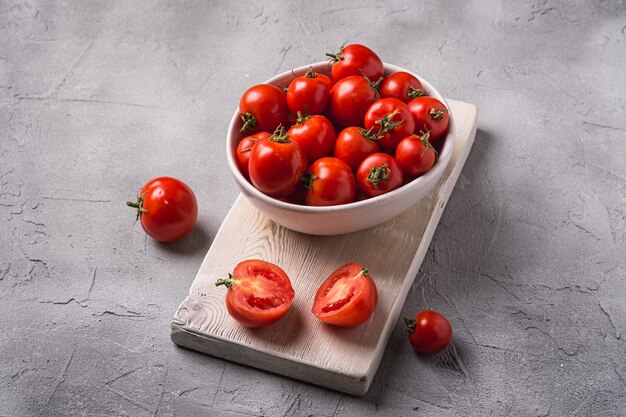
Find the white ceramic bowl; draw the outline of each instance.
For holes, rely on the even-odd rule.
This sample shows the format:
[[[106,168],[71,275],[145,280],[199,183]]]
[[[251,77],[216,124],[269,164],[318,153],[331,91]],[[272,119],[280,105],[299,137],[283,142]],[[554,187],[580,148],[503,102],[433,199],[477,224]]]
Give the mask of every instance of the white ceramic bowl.
[[[451,158],[455,139],[455,129],[451,112],[447,136],[440,140],[445,140],[434,167],[423,175],[402,187],[382,195],[364,200],[342,205],[322,207],[307,206],[288,203],[270,197],[257,190],[240,172],[236,163],[235,154],[238,143],[246,135],[239,132],[243,125],[237,108],[234,113],[229,126],[227,141],[227,158],[230,169],[240,189],[253,205],[275,222],[295,231],[317,235],[337,235],[362,230],[382,223],[400,214],[415,204],[433,188],[443,173]],[[400,71],[409,72],[418,78],[429,95],[439,100],[449,109],[448,105],[444,98],[428,81],[406,69],[390,64],[384,64],[385,75]],[[303,75],[310,66],[306,66],[276,76],[264,83],[285,87],[297,76]],[[326,61],[311,65],[316,72],[329,74],[330,65]]]

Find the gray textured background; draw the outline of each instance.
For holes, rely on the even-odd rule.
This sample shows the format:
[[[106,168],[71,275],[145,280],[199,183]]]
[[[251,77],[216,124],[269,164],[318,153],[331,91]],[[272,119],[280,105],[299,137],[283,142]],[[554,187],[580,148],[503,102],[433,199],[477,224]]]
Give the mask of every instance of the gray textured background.
[[[518,1],[268,2],[263,3],[94,1],[84,2],[0,1],[0,416],[168,416],[173,415],[254,416],[457,416],[480,415],[550,416],[626,416],[626,282],[626,101],[626,5],[624,1]],[[446,96],[475,103],[480,107],[479,130],[474,147],[404,307],[405,315],[429,307],[443,312],[455,327],[454,351],[430,359],[413,354],[398,323],[370,392],[360,399],[177,348],[169,341],[169,320],[185,294],[221,222],[238,193],[223,158],[226,126],[243,90],[277,73],[321,59],[343,42],[361,42],[375,49],[383,60],[411,68],[433,82]],[[190,237],[166,246],[147,239],[125,203],[145,181],[160,174],[180,177],[194,189],[200,202],[199,224]]]

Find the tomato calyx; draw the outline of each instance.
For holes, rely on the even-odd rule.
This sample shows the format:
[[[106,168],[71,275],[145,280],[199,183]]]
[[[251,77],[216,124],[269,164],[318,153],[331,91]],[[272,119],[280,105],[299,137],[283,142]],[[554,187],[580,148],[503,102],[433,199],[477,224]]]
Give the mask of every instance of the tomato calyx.
[[[378,98],[380,94],[380,85],[382,84],[384,77],[382,76],[376,81],[372,81],[365,73],[362,69],[358,69],[363,77],[367,80],[368,84],[371,88],[375,90],[376,94],[376,98]]]
[[[379,183],[388,179],[391,175],[391,170],[386,162],[381,166],[375,166],[371,168],[367,176],[367,182],[369,182],[375,187],[373,188],[378,188]]]
[[[303,116],[302,112],[298,111],[297,114],[296,124],[301,124],[307,121],[310,117],[305,105],[305,113]]]
[[[307,78],[317,78],[317,75],[315,71],[314,71],[312,66],[310,66],[306,72],[304,76]]]
[[[314,175],[311,173],[307,173],[300,178],[300,181],[304,183],[305,188],[310,189],[313,187],[313,183],[318,177]]]
[[[378,133],[374,133],[374,127],[376,126],[372,126],[369,130],[364,128],[361,128],[360,132],[363,137],[368,140],[376,141],[382,138],[381,137]]]
[[[386,115],[381,119],[375,121],[375,125],[376,124],[380,125],[379,135],[385,133],[389,132],[394,129],[398,126],[404,123],[404,118],[397,122],[393,121],[393,117],[398,114],[398,110],[393,112]]]
[[[132,201],[127,201],[126,204],[128,206],[137,209],[137,213],[136,220],[140,220],[139,219],[142,213],[146,213],[149,212],[148,210],[143,207],[144,201],[144,195],[139,195],[138,193],[137,199],[138,200],[134,202]]]
[[[331,64],[334,63],[344,60],[343,53],[344,45],[342,45],[339,49],[339,50],[336,54],[328,53],[324,54],[328,57],[331,58],[330,61]]]
[[[429,141],[430,137],[430,131],[426,131],[428,132],[421,132],[420,141],[425,147],[419,156],[423,156],[424,154],[428,149],[428,148],[432,148],[436,156],[438,154],[436,150],[431,144]]]
[[[256,119],[254,115],[248,112],[241,114],[241,118],[243,122],[244,122],[242,127],[239,132],[245,132],[250,129],[254,128],[256,125]]]
[[[445,109],[437,110],[435,108],[431,108],[429,112],[429,114],[434,120],[439,121],[443,119],[445,115],[445,113],[449,110]]]
[[[275,131],[269,136],[269,140],[278,143],[285,143],[289,142],[289,136],[286,131],[284,126],[280,125],[279,125]]]
[[[235,284],[236,280],[233,274],[229,273],[229,277],[225,279],[219,279],[215,282],[215,286],[225,285],[228,288],[230,288]]]
[[[422,89],[416,89],[413,87],[409,86],[407,93],[407,96],[412,99],[423,96],[426,96],[426,92]]]
[[[406,317],[405,315],[404,319],[406,327],[406,330],[410,333],[414,333],[416,329],[417,322],[415,318]]]

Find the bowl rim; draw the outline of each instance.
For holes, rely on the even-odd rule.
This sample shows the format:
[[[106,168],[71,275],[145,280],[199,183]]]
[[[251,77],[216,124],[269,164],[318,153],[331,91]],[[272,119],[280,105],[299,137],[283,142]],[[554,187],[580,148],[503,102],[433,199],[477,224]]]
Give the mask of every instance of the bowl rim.
[[[240,187],[244,190],[244,194],[285,210],[298,213],[311,214],[339,213],[348,212],[394,199],[397,195],[408,193],[412,190],[421,188],[422,184],[427,184],[439,179],[448,165],[453,152],[456,135],[452,112],[449,105],[443,96],[430,82],[414,72],[393,64],[383,63],[385,75],[400,71],[406,72],[416,77],[430,96],[441,101],[448,110],[449,118],[448,131],[444,139],[445,141],[434,166],[427,173],[396,189],[378,196],[345,204],[330,206],[309,206],[286,202],[277,199],[263,193],[252,185],[243,175],[239,169],[233,153],[236,146],[235,140],[241,136],[237,126],[240,119],[239,108],[235,109],[228,128],[226,143],[226,150],[228,163],[231,173]],[[311,66],[315,71],[328,73],[329,61],[322,61],[283,72],[262,83],[274,85],[280,88],[285,84],[283,78],[293,78],[304,74]]]

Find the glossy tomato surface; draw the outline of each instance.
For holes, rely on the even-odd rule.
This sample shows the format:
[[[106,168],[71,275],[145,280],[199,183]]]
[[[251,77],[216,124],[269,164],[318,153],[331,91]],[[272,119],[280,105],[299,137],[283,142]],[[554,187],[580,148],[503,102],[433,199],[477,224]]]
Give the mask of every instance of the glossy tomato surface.
[[[336,138],[336,132],[334,126],[325,116],[317,115],[303,117],[301,113],[298,118],[297,123],[290,128],[287,133],[291,141],[300,145],[306,154],[307,162],[311,163],[320,158],[331,154],[333,150]]]
[[[142,227],[149,236],[161,242],[171,242],[181,238],[191,231],[197,221],[198,208],[195,195],[189,186],[176,178],[168,177],[159,177],[151,180],[144,185],[139,192],[137,202],[126,202],[129,206],[137,208]]]
[[[236,150],[236,158],[238,166],[242,174],[247,178],[249,178],[249,168],[248,170],[250,152],[254,147],[259,140],[269,138],[270,134],[269,132],[258,132],[258,133],[248,136],[242,139],[239,143]]]
[[[356,171],[363,160],[368,156],[379,151],[379,147],[377,143],[378,136],[373,133],[373,129],[369,130],[359,127],[347,127],[340,132],[336,140],[333,153],[335,157],[340,159],[347,163],[353,171]]]
[[[267,84],[260,84],[250,88],[242,95],[239,105],[239,111],[244,124],[241,130],[243,132],[253,132],[264,131],[273,132],[280,125],[286,123],[288,114],[286,98],[284,93],[278,87]]]
[[[399,71],[387,76],[383,81],[380,87],[380,95],[384,98],[395,98],[407,103],[415,98],[426,95],[426,94],[420,81],[413,75],[403,71]]]
[[[325,111],[329,96],[331,86],[324,75],[315,73],[312,68],[307,71],[305,75],[295,78],[289,85],[286,95],[287,104],[290,111],[294,114],[298,113],[316,115],[321,114]]]
[[[342,79],[335,84],[330,93],[327,111],[329,118],[337,125],[342,127],[355,126],[361,126],[366,112],[379,96],[376,84],[371,83],[364,76],[352,76]]]
[[[400,167],[394,157],[388,154],[379,152],[371,155],[364,159],[360,165],[356,173],[357,184],[362,192],[368,197],[374,197],[391,191],[401,186],[404,180],[403,173]]]
[[[249,167],[250,180],[257,189],[266,194],[273,197],[283,197],[295,191],[301,176],[305,173],[307,166],[307,161],[305,152],[298,144],[290,140],[284,129],[284,127],[275,132],[268,138],[259,140],[250,152]]]
[[[308,173],[305,177],[307,181],[306,204],[313,206],[326,206],[350,203],[354,201],[356,190],[356,182],[354,174],[351,169],[346,163],[339,159],[334,157],[325,157],[315,161],[309,168]]]
[[[415,132],[419,134],[423,133],[430,132],[430,142],[434,142],[444,136],[447,131],[449,120],[449,115],[448,110],[442,102],[432,97],[424,96],[426,97],[419,97],[409,102],[408,107],[415,121]]]
[[[337,54],[326,54],[331,58],[332,66],[332,78],[336,81],[340,80],[349,76],[364,75],[372,81],[377,81],[383,76],[384,70],[382,60],[370,49],[365,46],[358,44],[352,44],[341,48]]]
[[[427,172],[433,167],[436,159],[436,153],[429,141],[429,134],[428,132],[421,136],[413,135],[404,138],[398,145],[395,154],[396,159],[405,176],[405,180],[408,178],[414,178]]]
[[[373,128],[375,133],[379,136],[378,145],[382,148],[389,152],[393,152],[400,140],[414,133],[415,129],[415,123],[411,114],[406,104],[395,98],[384,98],[376,101],[369,107],[364,117],[364,125],[367,130]]]
[[[377,288],[374,281],[366,269],[357,263],[349,263],[336,270],[320,285],[315,296],[312,311],[317,318],[326,323],[338,326],[347,327],[357,326],[367,321],[375,310],[378,300]]]
[[[452,328],[449,322],[444,316],[437,312],[432,310],[423,310],[416,315],[415,318],[404,318],[409,332],[409,340],[414,349],[420,353],[435,353],[441,351],[448,345],[452,338]]]
[[[292,304],[295,294],[288,276],[281,268],[274,264],[260,260],[247,260],[238,264],[228,279],[217,280],[216,285],[226,285],[228,289],[226,297],[226,306],[231,316],[246,327],[254,328],[266,326],[275,322],[284,316],[288,311]]]

